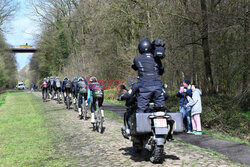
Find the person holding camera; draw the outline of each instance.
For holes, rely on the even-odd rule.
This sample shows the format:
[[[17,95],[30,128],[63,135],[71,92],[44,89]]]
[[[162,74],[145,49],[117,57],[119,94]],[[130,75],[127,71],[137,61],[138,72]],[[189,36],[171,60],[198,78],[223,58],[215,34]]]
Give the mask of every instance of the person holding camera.
[[[190,81],[189,79],[184,79],[183,82],[183,86],[181,87],[180,88],[178,92],[177,93],[177,97],[181,98],[180,99],[179,107],[181,114],[182,112],[183,119],[187,118],[187,133],[192,133],[192,129],[191,116],[191,108],[190,106],[186,107],[187,103],[188,103],[187,96],[192,96],[192,92],[191,88]]]
[[[163,107],[165,106],[165,102],[164,97],[162,93],[162,81],[160,77],[164,72],[164,68],[160,59],[154,53],[154,47],[150,41],[145,39],[139,42],[138,48],[141,55],[134,58],[132,65],[132,68],[136,71],[138,71],[138,80],[137,84],[138,84],[139,93],[137,99],[138,103],[137,105],[138,107],[136,112],[138,113],[142,113],[146,111],[148,103],[149,103],[151,99],[152,99],[156,107]]]

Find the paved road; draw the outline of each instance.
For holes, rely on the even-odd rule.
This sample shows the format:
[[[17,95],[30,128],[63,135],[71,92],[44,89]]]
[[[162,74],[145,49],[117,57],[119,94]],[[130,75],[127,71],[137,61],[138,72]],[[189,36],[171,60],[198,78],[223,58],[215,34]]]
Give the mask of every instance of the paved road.
[[[210,135],[194,136],[196,135],[189,135],[185,133],[179,133],[175,135],[175,137],[179,138],[183,141],[203,148],[210,149],[214,151],[222,154],[226,156],[231,160],[235,162],[238,162],[250,166],[250,146],[245,144],[238,143],[236,142],[218,138],[216,138]],[[124,106],[120,106],[105,102],[104,105],[104,109],[111,111],[112,111],[122,117],[123,117],[123,113],[127,110]]]

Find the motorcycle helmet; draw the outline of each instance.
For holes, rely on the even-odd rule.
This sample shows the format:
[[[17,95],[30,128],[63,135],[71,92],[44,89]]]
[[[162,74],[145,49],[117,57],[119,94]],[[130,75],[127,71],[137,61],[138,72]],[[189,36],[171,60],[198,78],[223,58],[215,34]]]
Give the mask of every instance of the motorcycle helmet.
[[[141,40],[138,45],[138,49],[140,54],[146,53],[150,53],[152,50],[152,44],[149,40],[145,39],[143,40]]]
[[[83,78],[81,77],[77,80],[79,81],[83,81]]]
[[[68,80],[68,78],[69,77],[65,76],[64,80]]]
[[[73,80],[76,81],[79,79],[76,77],[74,77]]]

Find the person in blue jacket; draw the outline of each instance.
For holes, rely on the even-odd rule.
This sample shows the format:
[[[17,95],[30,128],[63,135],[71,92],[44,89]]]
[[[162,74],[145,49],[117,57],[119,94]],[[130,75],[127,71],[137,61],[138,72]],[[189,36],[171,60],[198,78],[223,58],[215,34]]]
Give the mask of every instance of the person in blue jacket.
[[[187,96],[192,96],[192,92],[191,88],[190,81],[189,79],[184,79],[183,82],[183,86],[181,87],[180,88],[178,92],[177,93],[177,97],[181,98],[180,99],[179,107],[181,114],[182,112],[183,119],[187,118],[187,131],[188,129],[187,133],[191,133],[192,132],[191,115],[191,108],[189,107],[185,108],[186,104],[187,106],[188,101]]]
[[[102,106],[104,99],[104,94],[103,89],[100,83],[97,82],[97,78],[95,77],[90,77],[89,83],[87,91],[87,100],[88,104],[89,104],[91,100],[91,122],[92,124],[95,123],[95,117],[94,113],[96,110],[96,101],[98,104],[98,106],[101,112],[101,115],[104,119],[104,109],[103,111]]]
[[[156,107],[165,107],[165,101],[164,96],[162,93],[162,81],[160,76],[164,73],[164,68],[160,59],[154,58],[153,54],[151,53],[152,51],[152,43],[148,40],[143,40],[139,42],[138,48],[141,55],[134,58],[132,65],[132,68],[136,71],[138,71],[138,83],[137,81],[139,92],[137,100],[138,102],[138,106],[137,113],[141,113],[145,112],[151,99]]]

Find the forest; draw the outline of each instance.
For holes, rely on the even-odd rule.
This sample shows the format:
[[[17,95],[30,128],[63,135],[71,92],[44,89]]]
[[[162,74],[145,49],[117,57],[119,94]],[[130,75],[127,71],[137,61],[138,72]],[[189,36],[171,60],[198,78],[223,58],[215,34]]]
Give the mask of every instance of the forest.
[[[13,5],[10,0],[3,0],[1,1],[0,2],[0,92],[6,89],[12,89],[16,86],[17,82],[17,68],[15,56],[10,52],[8,50],[10,46],[7,44],[3,34],[4,34],[5,30],[3,28],[4,23],[10,20],[8,20],[8,19],[13,16],[14,13],[16,8],[16,5]]]
[[[215,127],[219,131],[249,140],[249,70],[250,35],[249,30],[249,0],[243,0],[142,0],[46,0],[32,0],[32,5],[41,27],[42,31],[37,40],[38,53],[33,56],[30,63],[31,82],[38,83],[45,77],[52,76],[59,76],[62,80],[66,75],[70,78],[82,76],[94,76],[107,82],[111,79],[124,79],[137,76],[136,72],[132,70],[131,65],[134,57],[139,55],[137,47],[140,40],[145,39],[153,40],[160,39],[166,43],[166,52],[167,56],[163,61],[165,72],[162,78],[168,85],[171,97],[167,105],[174,111],[178,111],[178,100],[175,95],[181,85],[184,78],[189,78],[191,82],[199,85],[203,92],[203,102],[204,114],[202,114],[203,126],[208,129]]]
[[[249,72],[250,63],[249,58],[250,45],[249,18],[249,0],[147,0],[31,0],[30,5],[33,9],[33,14],[40,25],[42,31],[36,39],[36,46],[39,50],[30,60],[28,76],[30,82],[38,84],[43,78],[51,76],[59,76],[62,80],[66,75],[70,78],[82,76],[94,76],[105,81],[109,79],[125,79],[138,76],[136,72],[132,70],[131,65],[134,57],[139,55],[137,47],[140,40],[145,39],[153,40],[160,39],[166,43],[166,56],[163,60],[165,72],[162,78],[164,82],[168,84],[169,93],[173,96],[173,109],[177,110],[177,100],[175,95],[181,85],[184,78],[189,78],[192,83],[198,84],[204,95],[204,106],[203,123],[205,127],[209,128],[219,125],[218,129],[237,135],[249,133],[249,122],[244,121],[240,113],[249,113],[249,99],[250,95]],[[4,88],[14,86],[10,84],[16,76],[16,67],[13,55],[1,51],[0,58],[1,62],[0,71],[0,87]],[[3,51],[7,46],[3,39],[0,35],[0,46]],[[235,126],[240,126],[236,130]]]
[[[170,0],[156,0],[152,1],[148,0],[86,0],[82,1],[78,0],[49,0],[45,1],[39,0],[32,2],[34,12],[38,17],[41,24],[42,30],[41,34],[37,40],[37,47],[41,50],[31,58],[30,64],[33,82],[37,82],[45,77],[53,75],[63,77],[66,75],[70,77],[83,75],[88,76],[93,75],[103,79],[112,78],[119,78],[136,77],[136,73],[131,70],[131,64],[134,57],[138,55],[137,46],[139,41],[143,39],[162,39],[166,44],[166,52],[167,56],[163,61],[166,73],[163,75],[163,79],[173,90],[179,87],[183,78],[189,78],[200,86],[204,92],[211,93],[223,93],[235,97],[240,96],[242,100],[246,100],[249,87],[249,8],[248,10],[249,2],[246,0],[201,0],[197,1],[183,0],[174,1]]]

